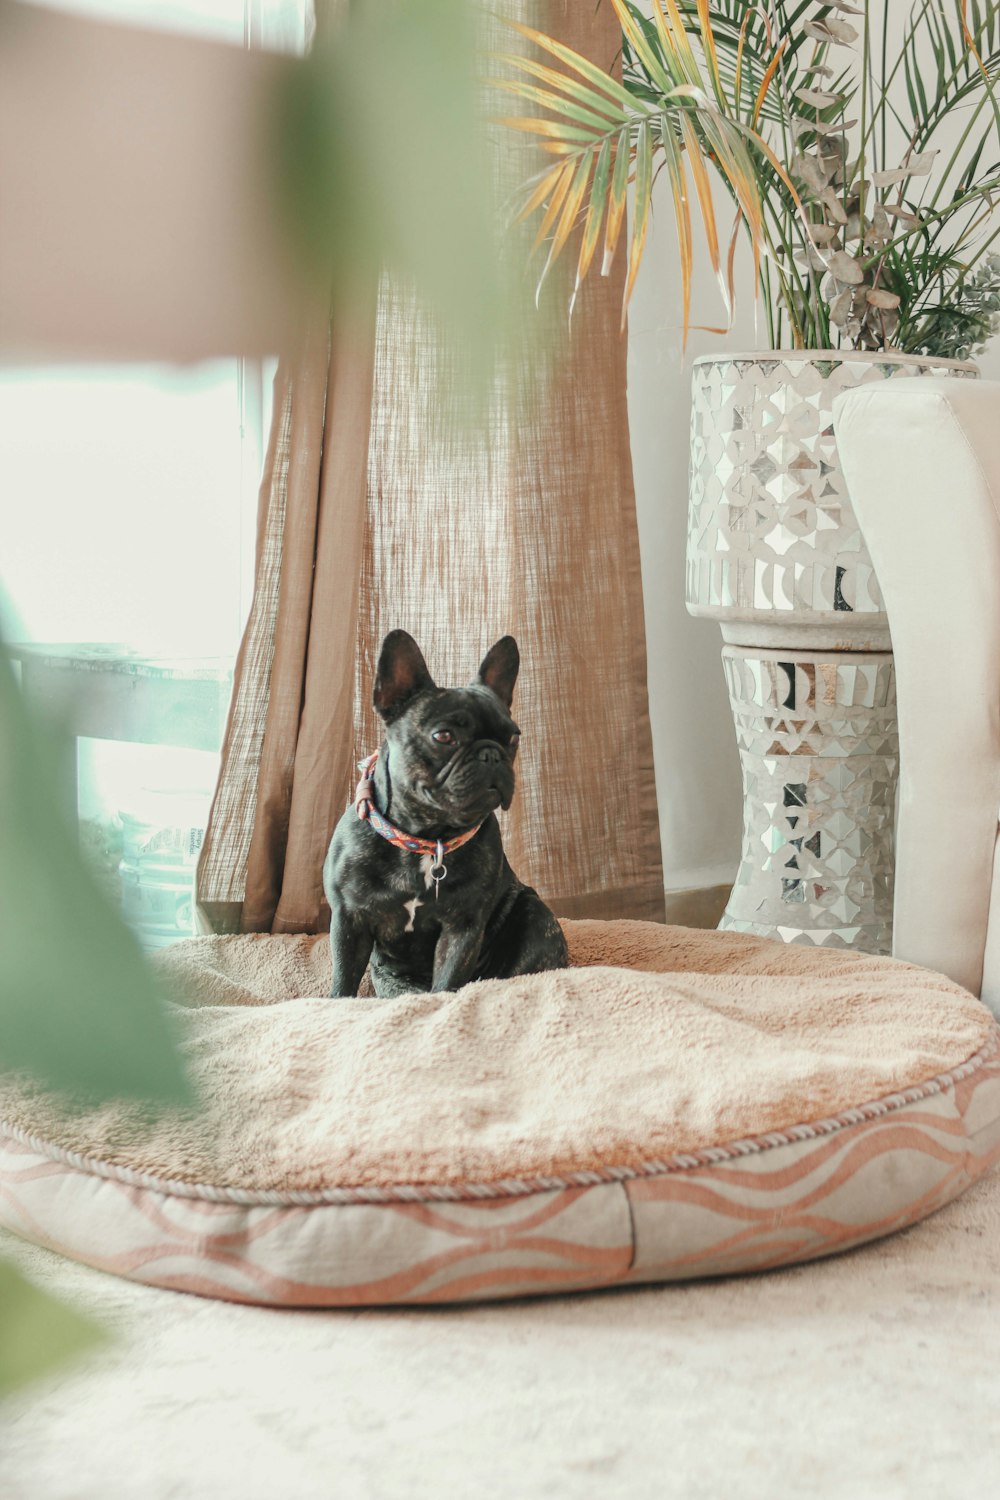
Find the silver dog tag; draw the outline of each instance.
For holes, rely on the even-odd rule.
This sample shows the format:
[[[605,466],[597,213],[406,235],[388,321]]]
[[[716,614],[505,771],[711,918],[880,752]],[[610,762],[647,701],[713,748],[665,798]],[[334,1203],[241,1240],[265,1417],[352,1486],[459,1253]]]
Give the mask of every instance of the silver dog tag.
[[[447,869],[444,863],[444,849],[442,841],[438,840],[435,855],[435,861],[432,865],[429,872],[432,880],[434,881],[435,899],[438,899],[440,882],[447,876]]]

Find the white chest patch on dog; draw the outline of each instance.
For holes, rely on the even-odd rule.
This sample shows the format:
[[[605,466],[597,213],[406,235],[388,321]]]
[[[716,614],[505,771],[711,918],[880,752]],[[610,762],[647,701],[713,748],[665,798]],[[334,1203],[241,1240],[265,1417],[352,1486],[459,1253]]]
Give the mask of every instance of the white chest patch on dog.
[[[420,868],[424,878],[425,888],[430,890],[433,884],[431,872],[434,864],[434,857],[430,854],[426,854],[421,857]]]
[[[404,928],[404,932],[411,932],[415,930],[414,924],[417,909],[424,904],[417,896],[408,901],[403,903],[405,909],[409,914],[409,920]]]

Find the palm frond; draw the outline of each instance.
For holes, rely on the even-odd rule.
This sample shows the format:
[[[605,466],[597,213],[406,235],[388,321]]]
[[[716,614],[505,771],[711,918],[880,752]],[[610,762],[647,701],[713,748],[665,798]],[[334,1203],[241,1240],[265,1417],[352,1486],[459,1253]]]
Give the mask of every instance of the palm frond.
[[[636,175],[635,196],[635,212],[633,218],[632,235],[622,313],[623,325],[645,246],[650,213],[653,164],[653,147],[650,123],[643,120],[638,129],[635,150]]]
[[[571,317],[582,282],[590,267],[598,243],[606,205],[610,167],[612,142],[610,137],[605,137],[598,152],[593,178],[590,188],[589,202],[581,242],[574,287],[570,302]]]
[[[660,122],[660,136],[674,202],[676,226],[681,270],[682,316],[685,343],[690,322],[693,269],[693,243],[692,224],[683,155],[676,137],[674,125],[670,117],[662,116]]]
[[[987,5],[968,6],[967,0],[917,0],[904,31],[901,53],[909,105],[914,118],[914,148],[922,150],[947,117],[959,108],[986,106],[996,116],[991,99],[1000,66],[1000,6],[993,0]],[[926,76],[931,70],[933,82]]]
[[[732,253],[724,269],[711,183],[713,169],[733,199],[748,230],[757,265],[763,252],[764,215],[758,178],[762,164],[770,178],[779,166],[761,139],[755,159],[753,130],[731,117],[719,52],[711,51],[711,17],[703,0],[697,0],[697,39],[708,52],[699,58],[686,27],[679,0],[654,0],[653,17],[642,17],[631,0],[611,0],[622,26],[623,36],[649,77],[653,103],[648,104],[569,49],[524,26],[515,29],[554,58],[561,69],[509,52],[501,57],[508,76],[496,81],[501,90],[524,104],[528,113],[503,118],[507,126],[533,136],[545,150],[559,152],[559,164],[544,170],[528,184],[518,218],[540,213],[534,248],[547,247],[539,289],[577,228],[582,224],[572,304],[593,260],[604,225],[603,274],[609,274],[620,239],[630,175],[634,168],[635,204],[623,298],[623,319],[631,297],[646,244],[656,160],[661,157],[670,183],[682,262],[684,337],[689,326],[693,252],[691,181],[708,252],[730,319],[733,311]],[[756,83],[755,104],[760,111],[775,76],[777,54],[769,59]]]
[[[861,41],[839,6],[816,0],[610,0],[621,29],[621,81],[540,32],[518,24],[515,29],[539,51],[500,59],[508,76],[499,85],[523,110],[507,123],[533,138],[549,163],[527,183],[518,217],[540,216],[535,247],[546,247],[542,281],[577,234],[574,304],[603,237],[601,272],[607,275],[622,237],[629,182],[635,181],[635,207],[628,245],[622,317],[632,294],[648,234],[653,183],[662,164],[677,230],[685,339],[690,325],[696,213],[731,322],[736,238],[746,233],[773,340],[788,322],[795,343],[826,347],[834,337],[872,348],[929,326],[927,309],[955,290],[991,240],[988,221],[1000,190],[1000,0],[910,0],[902,20],[902,46],[870,47],[867,7]],[[717,183],[734,203],[736,221],[725,254],[717,220]],[[848,324],[831,328],[832,303],[849,308]],[[946,120],[951,133],[947,151],[935,150]],[[845,273],[859,296],[840,297]]]

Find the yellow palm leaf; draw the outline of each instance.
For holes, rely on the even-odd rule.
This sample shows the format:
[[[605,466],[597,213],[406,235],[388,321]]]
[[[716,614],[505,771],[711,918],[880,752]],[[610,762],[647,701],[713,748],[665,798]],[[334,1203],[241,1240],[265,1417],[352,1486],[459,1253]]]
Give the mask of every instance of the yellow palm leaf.
[[[558,175],[551,192],[546,210],[538,229],[532,248],[533,254],[540,247],[552,228],[561,209],[572,182],[575,166],[574,161],[566,161],[557,169]]]
[[[565,142],[576,142],[583,145],[593,143],[594,132],[559,121],[548,120],[540,117],[516,116],[499,118],[498,123],[507,127]]]
[[[675,218],[681,266],[683,343],[686,349],[690,322],[691,295],[693,260],[693,240],[690,208],[687,191],[687,182],[682,153],[676,138],[671,120],[664,115],[661,125],[661,139],[674,202]]]
[[[633,109],[635,101],[625,88],[608,74],[569,47],[522,23],[512,21],[508,23],[513,29],[571,68],[595,87],[628,110]]]
[[[600,234],[608,188],[611,146],[610,138],[606,138],[600,149],[594,171],[589,204],[582,237],[574,288],[570,303],[570,315],[572,315],[581,284],[590,267]]]
[[[691,47],[686,28],[674,0],[666,0],[668,15],[664,10],[663,0],[654,0],[653,12],[658,32],[665,47],[676,59],[679,68],[687,79],[700,87],[703,82],[697,60]]]
[[[542,174],[541,178],[531,195],[515,217],[514,223],[521,222],[528,217],[545,201],[564,169],[562,164]]]
[[[613,121],[587,107],[569,99],[564,99],[554,92],[520,80],[503,80],[491,80],[491,86],[577,122],[593,131],[607,131],[615,123],[620,123],[623,118],[621,114]]]
[[[728,297],[728,304],[731,310],[735,307],[735,261],[739,240],[740,233],[743,223],[742,216],[738,210],[734,218],[727,259],[726,274]]]
[[[646,120],[639,127],[635,149],[636,165],[636,181],[634,207],[634,217],[627,278],[623,301],[622,324],[624,328],[626,314],[645,246],[651,203],[652,169],[652,147],[650,127]]]
[[[761,136],[738,120],[726,121],[730,129],[765,157],[788,190],[797,211],[804,216],[805,211],[798,193],[789,175],[772,149]]]
[[[733,99],[733,107],[736,113],[740,114],[742,87],[743,61],[745,52],[747,29],[753,13],[748,7],[740,29],[737,49],[735,67]]]
[[[611,0],[623,30],[637,56],[641,59],[651,78],[664,92],[669,92],[676,80],[668,76],[640,28],[637,25],[631,13],[620,0]]]
[[[729,301],[727,285],[722,273],[718,233],[710,182],[701,147],[692,119],[687,111],[683,111],[680,116],[683,138],[698,199],[711,264],[720,283],[728,314],[732,316],[732,308]]]
[[[591,172],[592,160],[588,155],[579,160],[569,191],[567,193],[552,242],[549,259],[550,264],[559,256],[576,223],[582,204]]]
[[[629,178],[630,140],[628,130],[623,130],[618,137],[608,207],[605,235],[605,244],[602,267],[602,275],[608,275],[612,266],[624,216]]]
[[[753,258],[755,298],[759,295],[759,273],[762,247],[764,238],[763,213],[758,182],[752,159],[741,135],[734,130],[733,123],[724,117],[710,116],[703,121],[707,138],[715,150],[720,169],[729,182],[745,220],[750,238]]]
[[[725,108],[725,98],[715,38],[710,15],[709,0],[697,0],[700,33],[709,67],[716,96],[720,104]]]
[[[596,89],[533,59],[510,54],[494,54],[494,60],[516,69],[575,99],[589,109],[607,116],[610,120],[619,121],[625,118],[625,112],[621,104],[607,98]]]
[[[755,128],[739,119],[749,10],[740,29],[734,84],[735,115],[726,99],[708,0],[695,0],[704,61],[694,51],[677,0],[652,0],[656,39],[625,0],[611,0],[625,36],[662,98],[656,113],[593,64],[534,29],[515,23],[515,29],[570,70],[565,74],[535,59],[508,59],[526,75],[507,91],[561,118],[518,117],[508,123],[535,136],[541,149],[560,160],[532,182],[520,218],[544,208],[534,246],[549,240],[540,286],[577,225],[582,222],[571,311],[604,231],[602,274],[609,273],[620,240],[633,161],[635,193],[623,303],[623,323],[648,235],[655,154],[662,148],[670,182],[680,250],[685,342],[688,337],[694,254],[689,173],[694,185],[708,253],[731,321],[735,296],[734,258],[737,236],[735,228],[724,265],[712,192],[711,169],[719,172],[738,206],[737,229],[745,224],[753,251],[755,292],[767,239],[762,192],[763,160],[767,161],[802,209],[787,173]],[[752,117],[756,126],[780,65],[782,47],[775,49],[756,95]]]
[[[753,128],[757,127],[766,97],[776,73],[782,55],[786,46],[786,42],[782,41],[777,48],[763,77],[758,92],[752,116]]]
[[[536,300],[550,269],[562,251],[576,223],[590,176],[592,160],[588,153],[580,158],[574,170],[571,163],[564,170],[569,184],[562,196],[561,207],[546,261],[536,289]]]

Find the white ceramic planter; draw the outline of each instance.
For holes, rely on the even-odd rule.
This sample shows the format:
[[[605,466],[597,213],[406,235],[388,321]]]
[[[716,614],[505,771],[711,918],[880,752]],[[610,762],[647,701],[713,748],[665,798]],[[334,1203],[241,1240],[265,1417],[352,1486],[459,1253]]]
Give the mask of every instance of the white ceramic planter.
[[[722,926],[788,940],[888,952],[891,944],[893,815],[898,761],[891,640],[878,581],[850,503],[837,455],[832,412],[835,396],[857,384],[901,376],[976,376],[973,364],[843,351],[775,351],[699,358],[693,376],[687,587],[688,610],[719,622],[744,778],[744,832],[740,869]]]

